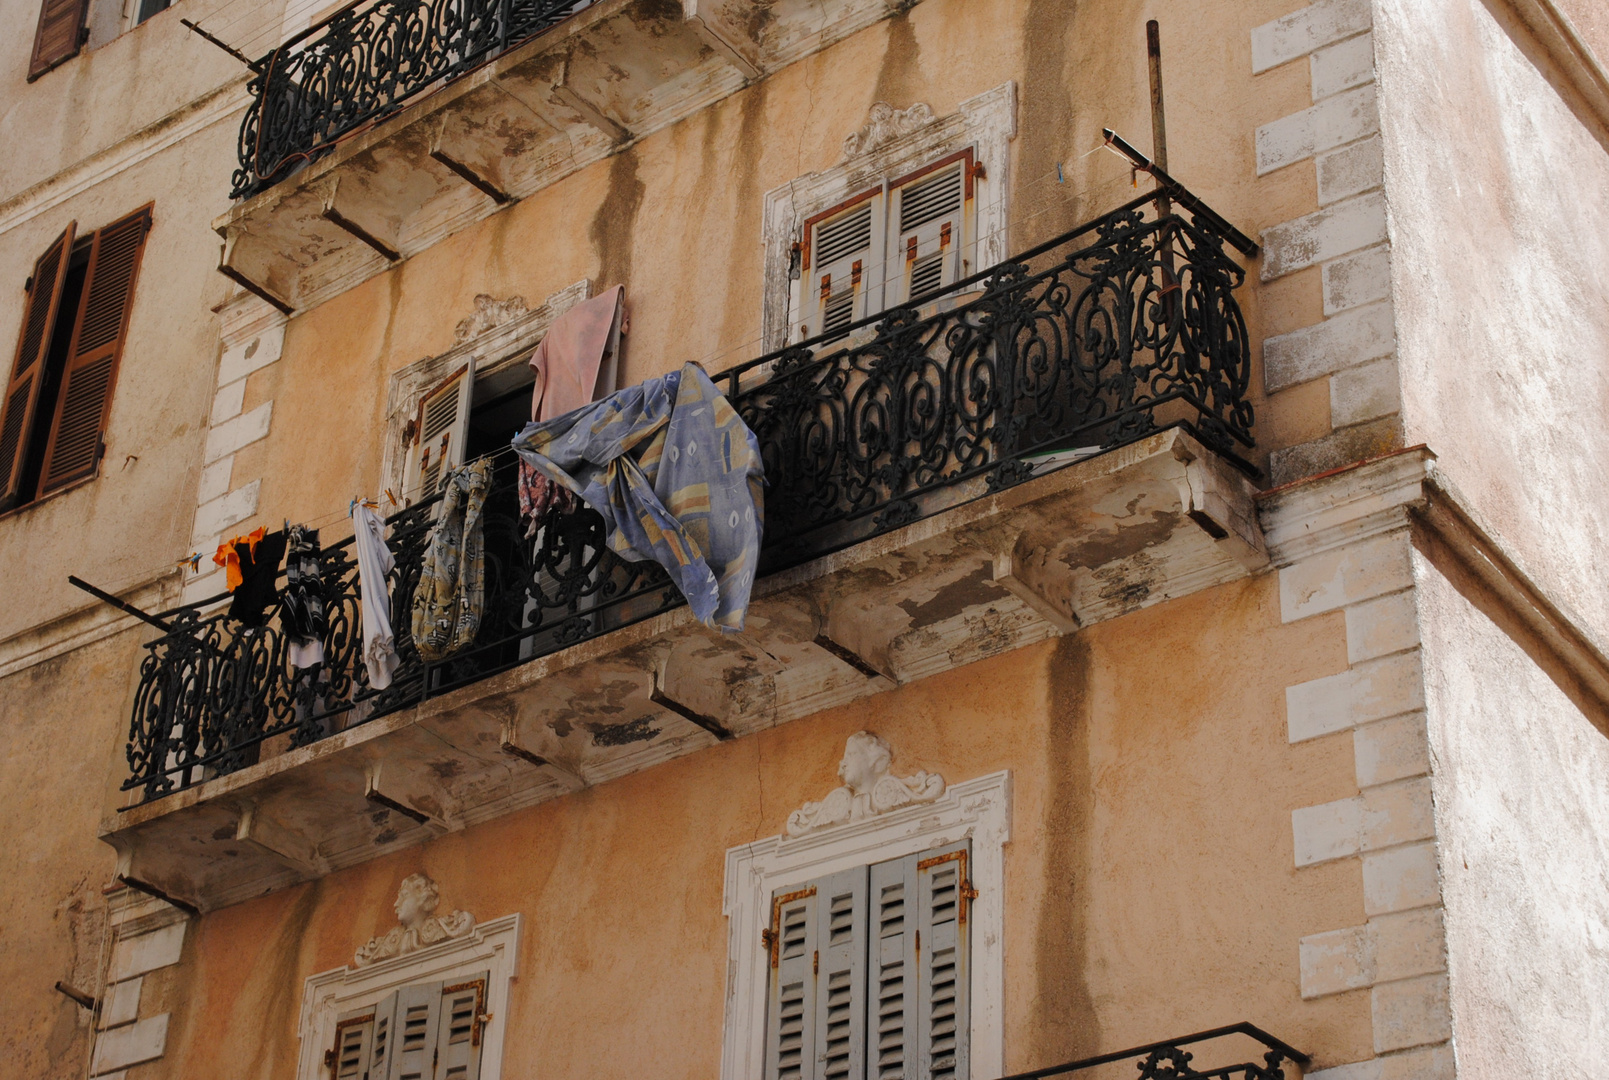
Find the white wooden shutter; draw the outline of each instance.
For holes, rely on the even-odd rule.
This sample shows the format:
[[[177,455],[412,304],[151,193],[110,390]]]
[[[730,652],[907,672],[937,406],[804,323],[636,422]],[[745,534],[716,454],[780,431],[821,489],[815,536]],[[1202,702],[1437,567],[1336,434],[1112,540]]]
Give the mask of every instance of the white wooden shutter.
[[[816,900],[817,946],[820,952],[816,1010],[816,1056],[819,1080],[862,1080],[866,1075],[866,989],[868,868],[859,867],[819,880]]]
[[[969,999],[970,975],[967,924],[971,895],[968,867],[970,848],[969,841],[921,854],[917,863],[918,978],[916,992],[916,1036],[918,1053],[915,1069],[907,1073],[909,1080],[967,1080],[969,1073]]]
[[[774,896],[768,946],[771,964],[766,1039],[765,1080],[815,1080],[816,966],[817,949],[816,888],[812,886]]]
[[[488,972],[482,972],[469,978],[450,981],[442,990],[434,1080],[479,1080],[482,1031],[481,1017],[485,1009]]]
[[[381,1000],[374,1008],[374,1019],[365,1076],[370,1080],[388,1080],[391,1044],[398,995],[394,993]]]
[[[807,264],[802,272],[807,336],[831,332],[880,310],[882,252],[885,228],[881,188],[862,193],[841,209],[835,209],[808,223],[809,241]]]
[[[443,985],[440,981],[401,988],[396,995],[396,1005],[389,1034],[391,1045],[387,1048],[389,1060],[384,1080],[433,1080],[441,1010]],[[381,1080],[380,1076],[371,1076],[371,1080]]]
[[[352,1010],[338,1018],[335,1039],[330,1062],[330,1075],[336,1080],[369,1080],[375,1028],[376,1008]]]
[[[409,502],[425,499],[435,494],[445,472],[462,463],[473,391],[474,367],[472,359],[432,389],[421,399],[415,423],[414,443],[409,450],[409,462],[404,483]]]
[[[892,221],[885,303],[889,307],[934,293],[964,276],[965,222],[972,192],[971,155],[966,153],[953,160],[939,164],[910,179],[901,181],[892,191]]]
[[[916,931],[918,889],[916,865],[920,855],[876,864],[870,869],[870,937],[868,1014],[869,1047],[868,1076],[875,1080],[905,1080],[917,1043],[915,1003],[907,1006],[907,995],[914,995],[917,968]]]

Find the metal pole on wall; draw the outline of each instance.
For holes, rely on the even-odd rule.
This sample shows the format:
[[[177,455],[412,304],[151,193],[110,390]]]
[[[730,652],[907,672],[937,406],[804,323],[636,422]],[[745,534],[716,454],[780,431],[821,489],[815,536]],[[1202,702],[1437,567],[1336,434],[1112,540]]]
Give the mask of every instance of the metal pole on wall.
[[[1162,173],[1168,173],[1168,160],[1158,21],[1152,18],[1146,25],[1151,111],[1153,134],[1153,162]],[[1166,230],[1159,238],[1163,275],[1164,309],[1170,323],[1177,305],[1173,304],[1171,293],[1178,288],[1174,265],[1171,230]],[[1165,220],[1172,215],[1171,198],[1164,194],[1157,200],[1156,209],[1159,220]]]

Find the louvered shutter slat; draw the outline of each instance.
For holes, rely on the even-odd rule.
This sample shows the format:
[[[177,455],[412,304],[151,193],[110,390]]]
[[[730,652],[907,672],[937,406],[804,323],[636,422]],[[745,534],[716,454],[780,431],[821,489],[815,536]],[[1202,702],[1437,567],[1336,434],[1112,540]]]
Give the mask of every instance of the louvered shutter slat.
[[[86,0],[43,0],[30,62],[28,77],[30,81],[77,54],[81,46],[85,12],[87,4]]]
[[[918,301],[937,292],[960,278],[962,230],[967,188],[966,180],[968,160],[962,159],[903,185],[898,192],[898,235],[896,247],[900,260],[900,273],[889,275],[893,294],[889,298],[890,304]]]
[[[0,414],[0,508],[16,500],[21,482],[27,446],[42,381],[45,358],[56,322],[69,258],[75,234],[75,223],[71,223],[36,261],[15,360]]]
[[[452,980],[443,990],[442,995],[434,1080],[478,1080],[480,1074],[481,1032],[479,1017],[484,1009],[488,973],[483,972],[468,979]]]
[[[394,992],[376,1005],[370,1047],[369,1059],[366,1073],[368,1080],[387,1080],[390,1068],[391,1035],[394,1022],[398,995]]]
[[[969,843],[964,843],[923,854],[917,865],[918,919],[921,937],[916,1007],[918,1060],[911,1080],[967,1080],[969,1073],[969,941],[966,931]]]
[[[817,1076],[814,1060],[816,1009],[815,957],[817,952],[816,889],[812,887],[773,898],[772,959],[768,1006],[765,1067],[765,1080],[814,1080]]]
[[[96,232],[92,245],[86,276],[84,299],[79,307],[62,386],[41,473],[40,493],[47,493],[95,473],[119,363],[125,340],[139,264],[150,219],[148,207]]]
[[[866,1074],[866,988],[868,872],[863,866],[823,879],[817,887],[817,937],[820,956],[817,989],[816,1052],[820,1080],[862,1080]]]
[[[867,307],[868,297],[872,295],[877,274],[878,247],[884,230],[880,190],[857,195],[852,206],[833,216],[811,223],[811,252],[809,280],[814,283],[815,311],[810,328],[813,333],[830,333],[874,312],[876,307]]]
[[[435,494],[446,471],[462,462],[473,387],[473,364],[459,369],[421,398],[416,422],[418,435],[410,454],[410,464],[404,487],[412,498],[425,499]]]

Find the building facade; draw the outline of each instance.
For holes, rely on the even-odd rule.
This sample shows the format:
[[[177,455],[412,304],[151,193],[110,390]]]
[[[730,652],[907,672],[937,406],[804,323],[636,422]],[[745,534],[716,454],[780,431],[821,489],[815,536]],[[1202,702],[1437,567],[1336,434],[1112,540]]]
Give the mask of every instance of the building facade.
[[[0,413],[0,792],[4,1075],[59,1078],[719,1077],[985,1080],[1073,1063],[1066,1076],[1317,1076],[1332,1080],[1586,1075],[1609,1030],[1609,581],[1594,556],[1609,527],[1609,75],[1609,21],[1587,0],[1235,0],[1210,5],[1062,0],[503,1],[0,0],[11,44],[0,48],[0,341],[17,342]],[[521,520],[512,440],[533,414],[531,359],[559,318],[623,288],[599,395],[700,366],[757,438],[766,466],[763,543],[741,632],[701,625],[657,564],[622,560],[586,504]],[[449,656],[422,657],[409,621],[448,476],[485,461],[479,628]],[[213,553],[238,536],[317,529],[318,653],[296,649],[285,616],[250,610]],[[386,520],[387,575],[361,570],[351,521],[365,502]],[[384,687],[364,655],[375,593],[395,626],[397,666]]]

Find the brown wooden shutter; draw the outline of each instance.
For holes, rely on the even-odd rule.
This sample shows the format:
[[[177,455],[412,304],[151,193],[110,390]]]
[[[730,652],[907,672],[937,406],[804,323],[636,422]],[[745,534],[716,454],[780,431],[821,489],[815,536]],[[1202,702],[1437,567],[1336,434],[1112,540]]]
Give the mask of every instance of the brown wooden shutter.
[[[139,263],[150,221],[149,206],[96,232],[91,248],[84,290],[72,336],[63,380],[41,473],[40,495],[94,474],[128,324]]]
[[[78,53],[82,43],[87,0],[42,0],[35,41],[30,61],[28,80],[32,81]]]
[[[47,248],[35,264],[15,360],[0,411],[0,507],[8,506],[17,498],[25,456],[44,373],[45,359],[56,320],[76,225],[70,222],[63,234]]]

